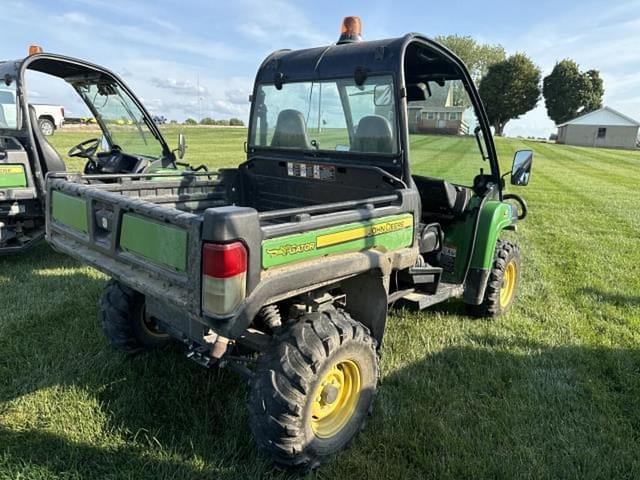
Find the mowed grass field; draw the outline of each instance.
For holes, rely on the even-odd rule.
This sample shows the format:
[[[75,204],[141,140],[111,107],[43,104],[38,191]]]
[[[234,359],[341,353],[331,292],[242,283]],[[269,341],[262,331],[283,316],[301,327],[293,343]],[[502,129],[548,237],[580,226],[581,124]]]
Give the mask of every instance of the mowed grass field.
[[[600,150],[500,139],[496,140],[503,168],[508,168],[515,150],[529,148],[535,150],[534,171],[529,187],[517,190],[529,203],[530,215],[513,235],[522,248],[523,272],[520,294],[511,313],[495,321],[465,318],[461,302],[455,300],[420,313],[395,310],[389,320],[381,365],[382,376],[372,418],[349,449],[310,477],[323,479],[518,478],[640,478],[640,246],[640,152]],[[127,358],[110,350],[96,321],[97,303],[107,278],[43,245],[25,255],[0,258],[0,479],[288,478],[290,474],[276,470],[254,449],[245,411],[246,384],[232,371],[206,370],[185,359],[181,348]],[[184,129],[189,147],[186,161],[228,167],[243,160],[244,129]],[[442,151],[452,162],[471,151],[472,143],[460,140],[430,141],[416,137],[415,173],[430,172],[429,154]],[[52,139],[63,150],[91,136],[85,132],[58,133]],[[177,128],[167,128],[168,141],[175,143]]]

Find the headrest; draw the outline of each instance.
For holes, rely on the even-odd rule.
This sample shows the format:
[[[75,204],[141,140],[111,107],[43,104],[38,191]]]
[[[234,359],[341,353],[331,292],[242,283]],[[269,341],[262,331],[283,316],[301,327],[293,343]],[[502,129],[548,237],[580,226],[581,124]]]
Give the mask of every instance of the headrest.
[[[388,120],[381,116],[373,115],[363,117],[359,122],[354,137],[352,151],[375,153],[393,153],[393,138],[391,128]]]
[[[306,124],[305,119],[302,113],[294,109],[287,109],[281,111],[278,116],[273,137],[271,142],[271,146],[289,148],[311,149],[306,132]]]

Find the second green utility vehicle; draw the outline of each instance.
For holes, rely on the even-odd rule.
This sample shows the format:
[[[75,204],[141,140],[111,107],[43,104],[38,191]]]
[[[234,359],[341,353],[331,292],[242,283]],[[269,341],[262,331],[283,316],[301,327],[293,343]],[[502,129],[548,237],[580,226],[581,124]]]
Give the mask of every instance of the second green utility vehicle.
[[[188,357],[205,366],[227,365],[249,378],[250,427],[260,448],[279,465],[311,469],[345,447],[360,429],[372,406],[379,375],[378,361],[390,304],[402,304],[422,308],[459,296],[472,315],[497,316],[511,308],[519,285],[521,264],[518,247],[503,237],[527,212],[522,198],[503,194],[504,184],[483,104],[464,64],[445,47],[417,33],[380,41],[361,41],[356,18],[347,18],[338,44],[296,51],[278,50],[259,67],[252,96],[246,161],[237,168],[201,173],[187,172],[161,183],[144,174],[120,175],[120,183],[94,183],[95,176],[50,175],[48,180],[47,239],[56,249],[88,263],[112,277],[100,302],[99,318],[105,334],[116,349],[130,353],[162,346],[175,339],[187,345]],[[529,179],[533,152],[519,151],[515,156],[510,183],[524,186]]]
[[[176,169],[176,162],[184,154],[184,138],[180,137],[177,153],[170,150],[153,119],[135,95],[117,75],[105,68],[79,59],[43,52],[39,46],[32,46],[27,57],[16,60],[0,61],[0,255],[20,253],[30,248],[43,239],[45,232],[45,178],[47,174],[65,172],[67,167],[63,158],[46,138],[62,123],[63,112],[47,111],[44,106],[31,103],[34,80],[41,80],[44,89],[67,84],[79,97],[94,117],[100,133],[97,137],[95,131],[87,133],[88,138],[69,150],[66,156],[85,159],[85,173],[107,175]],[[49,110],[61,110],[61,107],[50,107]]]

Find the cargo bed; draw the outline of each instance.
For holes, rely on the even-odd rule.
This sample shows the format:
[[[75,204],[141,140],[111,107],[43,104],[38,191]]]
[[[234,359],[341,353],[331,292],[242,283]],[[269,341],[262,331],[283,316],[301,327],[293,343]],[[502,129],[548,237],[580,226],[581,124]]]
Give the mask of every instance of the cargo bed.
[[[378,188],[359,188],[335,182],[330,186],[330,195],[339,201],[318,203],[327,193],[308,181],[304,191],[303,179],[267,174],[258,178],[247,173],[246,163],[238,169],[224,169],[217,172],[190,172],[179,174],[116,175],[111,182],[110,176],[50,175],[47,181],[47,239],[56,249],[87,263],[157,301],[165,308],[186,313],[192,319],[203,321],[201,306],[201,252],[203,242],[225,242],[240,240],[246,244],[249,255],[246,305],[259,283],[293,271],[300,262],[338,252],[356,252],[379,244],[384,249],[393,249],[413,243],[413,216],[407,213],[407,203],[416,204],[416,199],[407,197],[407,190],[396,190],[389,175],[376,168],[356,172],[359,176],[379,176]],[[323,249],[315,248],[316,237],[323,240]],[[306,194],[305,205],[300,206],[298,195]],[[251,316],[257,306],[253,306],[244,316]],[[311,286],[315,277],[307,275]],[[270,288],[262,291],[279,293]]]

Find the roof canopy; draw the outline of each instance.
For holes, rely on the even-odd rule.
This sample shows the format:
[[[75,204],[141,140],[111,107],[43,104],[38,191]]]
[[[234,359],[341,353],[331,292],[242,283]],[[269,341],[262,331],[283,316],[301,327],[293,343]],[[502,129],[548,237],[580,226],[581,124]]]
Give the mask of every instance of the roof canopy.
[[[402,37],[380,40],[339,44],[300,50],[280,50],[270,55],[263,63],[258,72],[256,80],[260,83],[308,81],[318,79],[339,78],[362,74],[399,73],[403,70],[403,61],[407,60],[406,83],[411,84],[431,80],[443,80],[449,78],[460,78],[460,67],[446,57],[450,52],[426,37],[418,34],[408,34]],[[448,52],[444,55],[434,53],[434,51]]]

